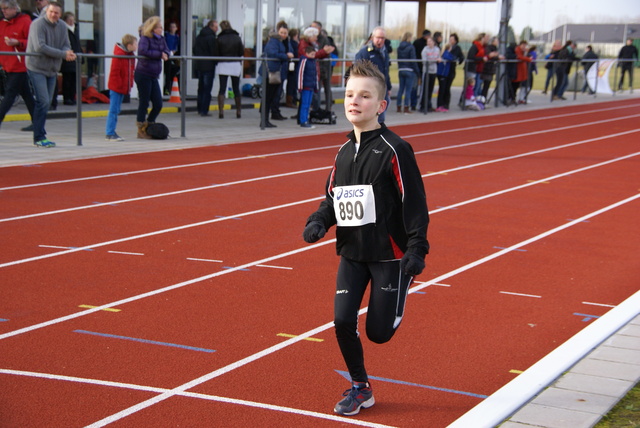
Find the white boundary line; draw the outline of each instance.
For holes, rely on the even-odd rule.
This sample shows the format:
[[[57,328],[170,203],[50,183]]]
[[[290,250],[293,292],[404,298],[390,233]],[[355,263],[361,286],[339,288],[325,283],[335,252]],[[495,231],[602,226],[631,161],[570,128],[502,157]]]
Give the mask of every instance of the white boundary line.
[[[44,186],[99,179],[155,172],[193,167],[222,163],[256,159],[325,150],[340,147],[340,144],[336,145],[296,150],[247,156],[243,157],[230,158],[196,163],[154,168],[86,177],[64,180],[23,185],[11,186],[0,188],[0,191],[19,189]],[[511,125],[511,121],[505,121],[500,123],[488,124],[452,129],[402,136],[402,138],[411,138],[455,132],[459,132],[492,127]],[[536,118],[524,119],[518,122],[520,123],[553,119],[555,118],[572,117],[579,115],[597,113],[604,111],[623,109],[629,108],[629,105],[597,109],[587,111],[547,116]],[[589,122],[584,125],[589,125],[600,122]],[[414,124],[401,124],[397,126],[416,125]],[[258,140],[248,142],[253,144],[262,140]],[[140,153],[131,153],[135,155]],[[544,132],[552,132],[548,130]]]
[[[303,204],[323,199],[323,196],[248,212],[213,219],[201,222],[189,224],[142,234],[70,249],[64,251],[42,255],[0,264],[0,268],[26,263],[86,250],[149,237],[214,223],[230,219],[252,215]],[[640,155],[640,151],[627,155],[552,176],[529,182],[524,184],[460,202],[455,204],[430,211],[431,214],[455,208],[475,202],[504,194],[573,174],[606,165]],[[465,169],[468,167],[464,166],[460,169]],[[437,175],[437,173],[432,173],[432,175]]]
[[[189,193],[199,191],[266,180],[319,171],[331,168],[330,166],[322,167],[247,179],[182,190],[113,201],[56,210],[0,219],[0,223],[58,214],[115,205]],[[515,159],[571,147],[639,132],[640,128],[616,133],[566,144],[490,160],[434,172],[423,174],[423,178],[477,167]],[[501,137],[444,148],[431,149],[415,153],[420,154],[439,151],[449,148],[456,148],[493,142],[501,140],[533,135],[538,133],[551,131],[541,131],[505,137]],[[640,116],[640,115],[628,116],[630,117]]]
[[[472,426],[476,428],[491,428],[501,423],[562,374],[640,313],[640,290],[609,311],[561,345],[521,374],[484,400],[451,424],[448,428],[467,428]]]
[[[391,426],[344,417],[288,407],[257,402],[199,393],[184,392],[177,395],[186,397],[218,402],[245,406],[293,414],[334,421],[359,426],[378,428],[388,428]],[[135,390],[140,391],[156,393],[163,393],[170,390],[164,388],[152,387],[126,383],[59,375],[26,371],[4,369],[0,369],[0,374],[12,375],[78,383]]]
[[[318,334],[332,327],[334,322],[330,322],[321,326],[240,360],[188,382],[173,389],[102,419],[87,427],[94,428],[101,427],[114,422],[165,400],[208,381],[294,344],[304,339]],[[514,250],[532,243],[573,226],[587,219],[594,217],[640,198],[640,194],[637,194],[572,221],[504,249],[456,269],[413,288],[409,292],[414,293],[434,284],[497,258]],[[466,424],[458,425],[461,427],[478,426],[472,417]],[[359,315],[367,312],[368,306],[359,311]],[[114,303],[109,306],[117,306],[121,303]],[[334,239],[327,242],[335,242]]]

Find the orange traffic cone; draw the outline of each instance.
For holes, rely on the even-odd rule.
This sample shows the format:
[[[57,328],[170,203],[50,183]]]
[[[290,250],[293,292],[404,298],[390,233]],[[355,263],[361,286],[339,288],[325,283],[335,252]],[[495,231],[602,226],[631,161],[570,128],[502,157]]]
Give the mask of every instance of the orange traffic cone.
[[[174,77],[172,85],[171,93],[170,98],[168,102],[173,103],[181,103],[178,81],[177,77]]]

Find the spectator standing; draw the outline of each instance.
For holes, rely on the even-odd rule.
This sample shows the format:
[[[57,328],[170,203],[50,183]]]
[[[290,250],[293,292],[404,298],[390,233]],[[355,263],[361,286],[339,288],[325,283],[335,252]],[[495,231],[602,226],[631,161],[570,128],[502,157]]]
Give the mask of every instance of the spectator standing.
[[[328,58],[334,50],[331,45],[326,45],[321,49],[318,48],[318,44],[319,30],[314,27],[309,27],[304,30],[298,49],[298,52],[301,57],[305,54],[307,46],[313,46],[316,51],[315,58],[316,61],[317,75],[320,76],[320,70],[319,59]],[[312,103],[312,108],[318,109],[320,108],[318,98],[317,99],[317,92]]]
[[[587,75],[591,67],[595,64],[598,59],[598,55],[594,52],[592,46],[588,45],[586,49],[585,53],[582,58],[582,63],[584,71],[585,81],[582,90],[583,93],[589,90],[589,94],[595,94],[594,89],[589,87]]]
[[[298,74],[299,74],[297,81],[300,93],[300,103],[299,118],[300,126],[304,128],[315,128],[310,124],[308,123],[311,104],[314,93],[318,91],[318,84],[317,67],[315,59],[316,52],[314,47],[310,45],[305,48],[305,55],[301,57]]]
[[[53,96],[57,78],[57,74],[63,60],[72,61],[76,59],[76,55],[71,49],[66,24],[59,22],[62,14],[62,6],[56,2],[50,2],[42,18],[34,20],[30,27],[26,53],[39,53],[39,56],[26,56],[26,66],[28,75],[33,88],[36,102],[33,115],[34,141],[35,146],[48,148],[55,147],[55,143],[47,139],[45,127],[47,113]]]
[[[528,48],[527,56],[531,58],[531,62],[528,65],[528,70],[527,91],[527,96],[531,91],[533,87],[534,81],[534,75],[538,75],[537,62],[537,48],[534,44]]]
[[[159,16],[152,16],[146,20],[143,26],[138,48],[138,55],[142,57],[137,62],[134,77],[138,90],[139,100],[137,115],[138,138],[145,139],[151,138],[146,132],[147,127],[150,123],[154,123],[160,113],[163,104],[162,95],[158,80],[162,71],[163,61],[168,61],[170,53],[163,36],[163,28]],[[152,105],[151,111],[147,114],[150,101]]]
[[[281,81],[277,88],[270,107],[272,120],[286,120],[287,118],[282,115],[280,108],[280,102],[284,90],[289,68],[289,60],[294,56],[290,45],[284,42],[288,39],[288,26],[285,21],[281,21],[276,24],[276,30],[285,53],[288,57],[288,61],[281,63]]]
[[[466,70],[467,70],[466,74],[467,78],[473,77],[475,81],[474,95],[477,97],[481,92],[481,79],[478,77],[483,73],[484,64],[488,59],[485,52],[485,47],[488,43],[488,36],[484,33],[480,33],[472,43],[467,56]]]
[[[618,59],[621,60],[626,60],[623,62],[619,62],[618,65],[621,69],[621,75],[620,80],[618,86],[618,90],[621,91],[623,90],[623,85],[625,73],[628,73],[629,77],[629,85],[630,89],[633,89],[633,70],[634,62],[633,60],[638,61],[638,49],[633,45],[633,41],[630,37],[626,41],[625,47],[624,45],[619,52]]]
[[[386,109],[390,103],[390,98],[392,87],[389,73],[390,63],[389,55],[385,47],[386,33],[383,27],[376,27],[372,33],[371,40],[355,55],[355,60],[370,60],[373,64],[377,66],[385,78],[387,86],[387,92],[384,98],[386,102],[385,109],[378,117],[379,123],[383,123],[386,117],[385,113]]]
[[[209,111],[211,100],[211,94],[215,77],[216,61],[212,59],[196,59],[193,66],[198,79],[197,98],[197,111],[200,116],[210,116]],[[211,57],[215,56],[216,51],[218,24],[217,20],[210,20],[205,27],[202,28],[196,38],[193,49],[193,55],[198,56]]]
[[[459,39],[457,33],[452,33],[449,38],[450,52],[455,59],[451,64],[448,76],[443,86],[439,87],[439,92],[442,91],[443,93],[442,107],[447,111],[449,110],[451,95],[451,87],[456,75],[456,65],[464,63],[465,59],[464,55],[459,45]]]
[[[236,108],[236,117],[241,119],[241,103],[242,99],[239,85],[240,77],[242,73],[242,61],[232,61],[220,60],[217,65],[217,69],[219,78],[219,91],[218,95],[219,119],[223,119],[224,103],[227,86],[228,78],[231,78],[231,86],[234,96]],[[217,38],[216,51],[215,56],[224,57],[234,57],[238,58],[244,56],[244,46],[238,32],[233,29],[229,21],[224,20],[219,23],[221,31]]]
[[[375,402],[365,365],[363,348],[358,326],[366,325],[366,334],[371,341],[380,344],[390,341],[402,322],[408,290],[415,277],[425,269],[425,257],[429,250],[427,235],[429,216],[423,181],[411,146],[376,119],[386,109],[387,79],[374,64],[366,60],[358,60],[353,64],[346,79],[344,113],[354,129],[348,136],[349,140],[339,149],[325,186],[326,196],[316,211],[308,217],[303,233],[304,242],[313,243],[322,238],[330,227],[336,225],[336,250],[340,256],[334,300],[334,322],[337,341],[351,378],[351,388],[343,393],[344,398],[335,405],[334,412],[346,416],[356,415],[362,408],[370,408]],[[359,311],[368,286],[370,290],[366,323],[358,324]],[[362,216],[346,214],[354,207],[362,206]]]
[[[516,94],[518,94],[517,101],[520,104],[526,104],[526,96],[528,91],[527,82],[529,78],[529,64],[533,59],[527,55],[527,40],[522,40],[515,48],[515,55],[518,62],[515,65],[515,74],[512,78],[512,89],[515,100]],[[518,88],[521,91],[518,93]]]
[[[63,105],[76,105],[76,60],[72,61],[63,61],[60,70],[62,74],[62,85]],[[79,38],[76,31],[75,15],[71,12],[64,12],[62,19],[68,27],[68,35],[71,48],[74,53],[82,52]]]
[[[565,43],[562,49],[558,52],[557,57],[559,61],[556,65],[556,78],[557,80],[553,95],[552,100],[567,100],[563,95],[568,85],[568,77],[571,69],[572,63],[576,58],[575,51],[575,44],[570,40]]]
[[[323,61],[318,61],[320,88],[324,91],[326,110],[331,111],[333,102],[332,93],[331,78],[333,74],[333,67],[330,61],[327,60]],[[337,56],[335,43],[333,40],[323,28],[321,21],[313,21],[311,27],[318,29],[319,33],[317,43],[318,50],[322,49],[326,51],[328,55],[324,58],[329,58],[334,52]],[[317,92],[316,97],[316,107],[320,109],[320,92]]]
[[[435,84],[437,72],[437,65],[441,60],[440,49],[437,47],[434,39],[430,37],[427,40],[427,44],[423,50],[421,56],[423,63],[423,71],[424,69],[422,80],[423,83],[422,92],[421,112],[434,112],[435,110],[432,105],[432,96]]]
[[[169,50],[169,58],[179,54],[180,44],[180,38],[177,24],[174,22],[170,22],[168,31],[165,31],[164,36],[166,44]],[[170,60],[164,62],[164,73],[165,77],[164,86],[164,92],[166,96],[171,94],[173,80],[180,70],[179,61],[170,59]]]
[[[269,114],[272,110],[272,105],[276,103],[275,99],[282,84],[282,80],[288,71],[287,65],[290,59],[294,57],[292,52],[287,53],[282,41],[279,32],[271,30],[269,34],[269,39],[264,49],[264,54],[267,59],[267,68],[266,72],[261,65],[260,72],[261,76],[267,80],[267,88],[265,96],[265,105],[261,105],[261,113],[265,108],[265,122],[261,124],[261,128],[275,128],[276,126],[269,121]],[[288,33],[288,29],[282,28],[281,31]]]
[[[548,89],[552,78],[555,74],[557,66],[557,62],[552,61],[557,59],[558,52],[562,49],[562,45],[560,40],[555,40],[552,46],[550,53],[545,56],[545,60],[553,60],[549,61],[545,64],[545,69],[547,69],[547,74],[544,89],[541,94],[547,94]],[[553,93],[553,87],[552,90]]]
[[[397,113],[402,112],[402,106],[404,100],[404,113],[408,114],[412,113],[410,108],[411,102],[411,93],[417,81],[419,73],[414,46],[410,42],[412,35],[410,32],[406,32],[403,36],[400,44],[397,50],[397,56],[398,60],[415,60],[410,62],[402,61],[398,63],[399,85],[399,90],[397,96]]]
[[[4,96],[0,105],[0,125],[19,94],[22,98],[33,121],[34,112],[34,101],[28,79],[25,56],[0,55],[0,64],[5,72],[4,87]],[[0,20],[0,52],[26,52],[27,42],[31,20],[27,14],[22,13],[16,0],[1,0],[0,6],[5,19]],[[24,128],[22,130],[32,130],[32,126]]]
[[[298,63],[290,60],[288,64],[288,70],[286,88],[286,107],[292,108],[296,108],[298,100],[298,88],[297,69]],[[293,54],[295,59],[299,58],[299,33],[298,29],[292,28],[289,32],[288,40],[291,45]]]
[[[488,60],[484,65],[482,73],[480,74],[480,78],[482,81],[482,87],[481,94],[485,100],[488,98],[488,93],[495,74],[500,56],[498,52],[499,41],[499,37],[492,37],[490,42],[485,46],[485,50]]]
[[[450,96],[450,84],[448,81],[450,72],[450,68],[456,66],[456,59],[451,52],[451,48],[449,44],[446,44],[441,56],[441,60],[437,65],[437,76],[439,87],[436,112],[448,112],[448,108],[445,107],[445,97]]]
[[[418,106],[418,87],[422,86],[422,82],[423,66],[421,61],[417,62],[418,70],[418,78],[411,92],[411,110],[416,110]],[[427,38],[431,36],[431,32],[427,29],[425,29],[422,34],[422,37],[416,39],[413,44],[415,51],[416,58],[420,58],[422,51],[426,45]]]
[[[135,59],[119,58],[113,58],[111,64],[108,86],[110,93],[109,99],[110,103],[109,112],[107,117],[105,137],[106,141],[123,141],[125,140],[116,133],[116,129],[118,117],[124,97],[129,94],[134,82]],[[113,55],[121,56],[129,56],[133,57],[137,48],[137,38],[127,33],[122,39],[122,43],[117,43],[114,47]]]

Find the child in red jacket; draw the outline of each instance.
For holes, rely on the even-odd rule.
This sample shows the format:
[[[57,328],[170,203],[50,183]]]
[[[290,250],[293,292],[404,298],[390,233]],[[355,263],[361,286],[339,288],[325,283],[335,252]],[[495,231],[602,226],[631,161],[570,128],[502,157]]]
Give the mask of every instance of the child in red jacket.
[[[106,124],[106,135],[105,139],[108,141],[123,141],[125,140],[116,133],[117,119],[120,112],[124,96],[129,94],[134,82],[134,77],[135,59],[113,58],[110,71],[108,87],[110,91],[110,106]],[[133,56],[137,48],[137,38],[127,33],[123,38],[121,43],[116,44],[114,48],[114,55],[122,55]]]

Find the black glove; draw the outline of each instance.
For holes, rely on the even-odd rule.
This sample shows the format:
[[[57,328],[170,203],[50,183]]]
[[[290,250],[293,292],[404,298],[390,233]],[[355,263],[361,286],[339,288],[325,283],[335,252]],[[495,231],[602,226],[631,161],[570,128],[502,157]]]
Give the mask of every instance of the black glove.
[[[317,221],[312,221],[307,224],[303,232],[303,238],[305,242],[309,243],[313,243],[325,236],[326,230],[323,224]]]
[[[407,251],[400,261],[400,267],[401,271],[408,275],[415,276],[419,275],[424,270],[425,266],[424,256],[421,256],[417,251],[410,248]]]

